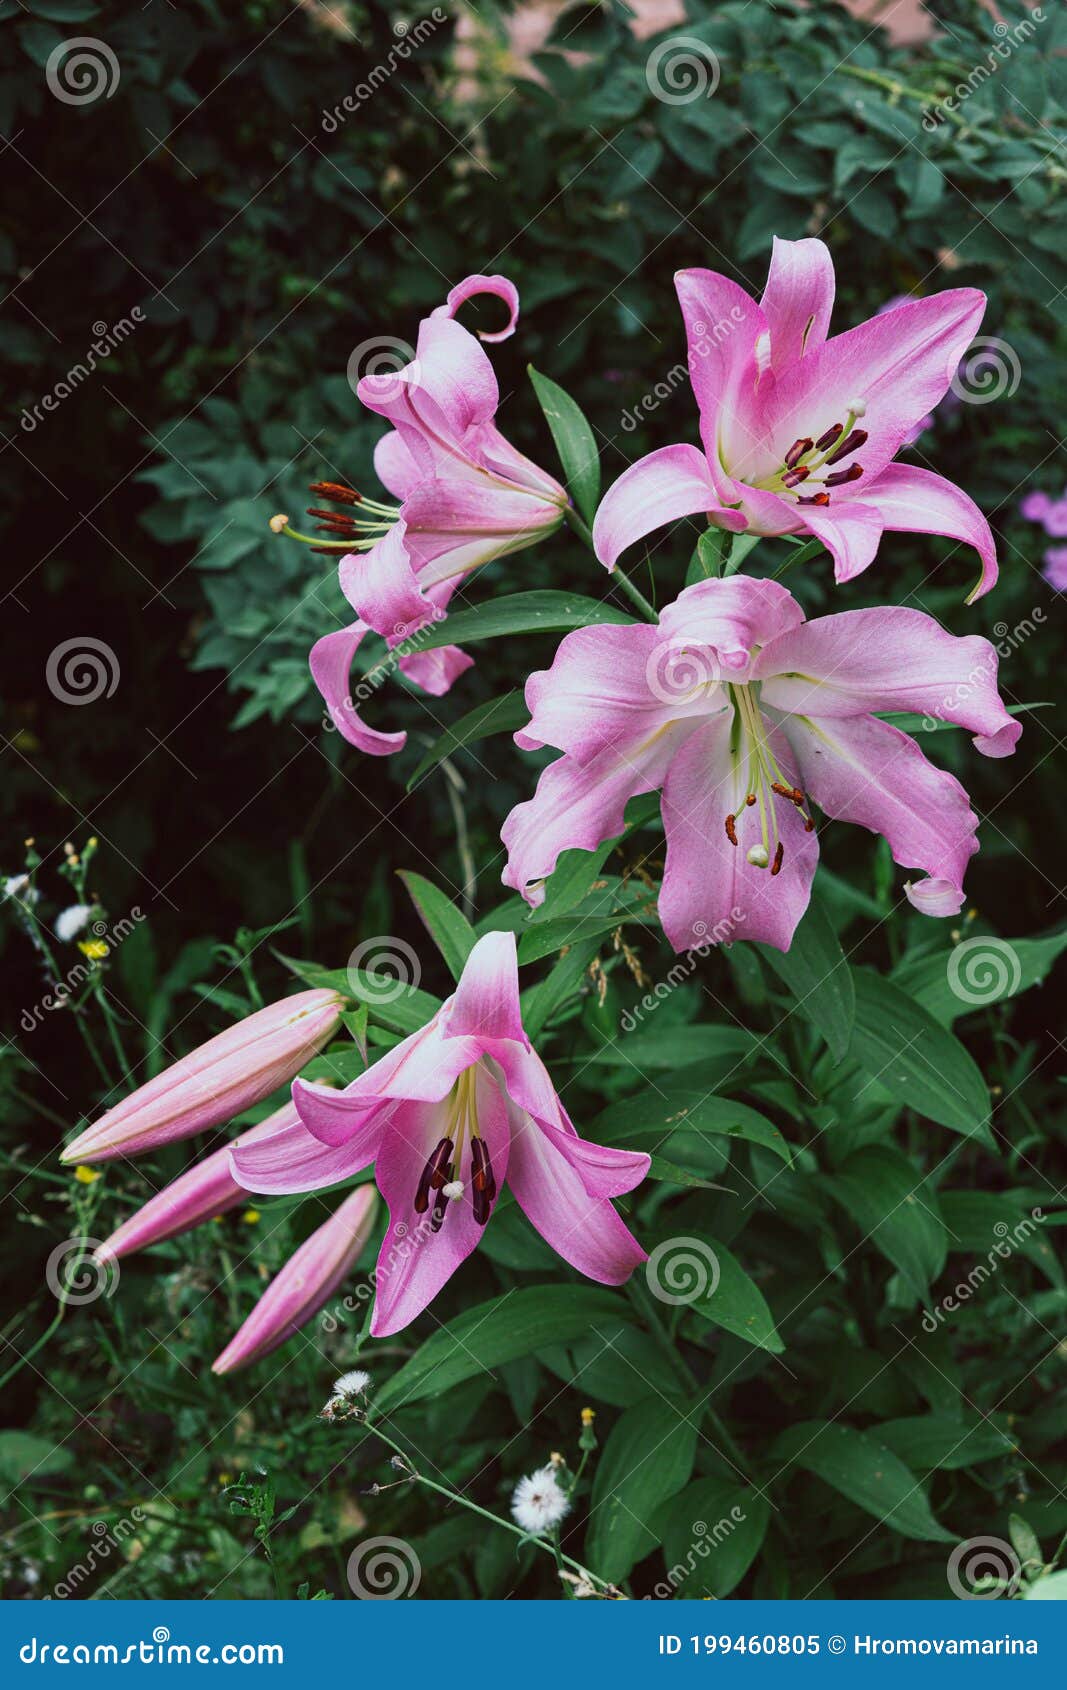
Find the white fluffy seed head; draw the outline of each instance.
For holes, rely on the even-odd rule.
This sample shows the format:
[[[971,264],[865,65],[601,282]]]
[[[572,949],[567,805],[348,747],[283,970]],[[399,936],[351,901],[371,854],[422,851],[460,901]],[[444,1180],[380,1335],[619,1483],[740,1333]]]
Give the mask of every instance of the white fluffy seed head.
[[[554,1469],[547,1466],[521,1479],[514,1489],[511,1506],[513,1517],[522,1530],[533,1535],[542,1535],[560,1523],[570,1510],[570,1502],[558,1483]]]
[[[360,1370],[352,1370],[340,1376],[334,1383],[333,1390],[335,1396],[346,1398],[354,1398],[365,1393],[371,1382],[371,1377],[367,1372]]]
[[[91,906],[83,904],[77,904],[64,909],[55,919],[55,936],[62,942],[69,942],[86,927],[91,914]]]

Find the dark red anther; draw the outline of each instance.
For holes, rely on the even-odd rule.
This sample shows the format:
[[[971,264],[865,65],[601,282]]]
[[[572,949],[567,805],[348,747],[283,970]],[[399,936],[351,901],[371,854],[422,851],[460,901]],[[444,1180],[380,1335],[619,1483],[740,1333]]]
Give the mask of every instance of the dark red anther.
[[[484,1226],[489,1218],[497,1190],[487,1146],[481,1137],[473,1137],[471,1145],[471,1180],[473,1213],[476,1223]]]
[[[434,1206],[430,1220],[430,1229],[432,1233],[437,1233],[440,1229],[446,1214],[449,1200],[445,1196],[443,1191],[439,1191],[436,1196]]]
[[[745,802],[747,807],[753,806],[756,802],[756,797],[755,793],[749,793],[746,797]]]
[[[863,473],[863,467],[858,463],[854,463],[846,470],[839,471],[827,476],[824,484],[829,487],[845,484],[859,479]]]
[[[346,504],[361,504],[363,500],[360,494],[346,485],[327,481],[321,481],[310,484],[309,490],[335,503]]]
[[[800,496],[798,499],[798,504],[820,506],[824,507],[830,505],[830,495],[824,491],[809,497]]]
[[[787,469],[792,469],[797,463],[813,446],[812,438],[808,437],[795,441],[785,456],[784,462]]]
[[[427,1161],[419,1180],[413,1205],[417,1213],[424,1213],[428,1206],[430,1189],[439,1192],[451,1177],[450,1164],[454,1147],[452,1139],[443,1138],[437,1144]]]
[[[858,449],[868,440],[868,431],[861,429],[853,429],[844,441],[831,452],[826,461],[830,465],[834,464]]]
[[[838,439],[842,432],[843,424],[835,424],[816,440],[816,450],[824,451]]]
[[[725,829],[729,842],[736,848],[738,844],[735,826],[735,816],[732,812],[725,817]]]
[[[772,877],[777,875],[781,870],[784,854],[783,842],[779,841],[770,870],[770,874]]]
[[[809,469],[803,467],[788,470],[782,477],[783,484],[786,488],[791,488],[803,482],[810,474]]]
[[[308,507],[306,515],[351,529],[356,529],[356,519],[344,513],[324,508]]]

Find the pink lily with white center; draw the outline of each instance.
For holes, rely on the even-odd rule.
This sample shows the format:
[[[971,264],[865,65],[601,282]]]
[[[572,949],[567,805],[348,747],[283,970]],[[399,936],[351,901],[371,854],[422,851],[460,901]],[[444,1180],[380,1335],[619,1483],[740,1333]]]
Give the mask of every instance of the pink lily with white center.
[[[626,802],[637,795],[661,788],[667,851],[658,914],[676,951],[737,938],[762,940],[786,951],[808,902],[819,852],[810,799],[831,819],[853,821],[885,837],[896,861],[929,877],[904,888],[913,906],[931,915],[955,915],[963,904],[963,872],[977,846],[977,819],[958,780],[933,766],[909,735],[879,717],[879,713],[917,712],[970,729],[979,752],[998,758],[1013,751],[1022,726],[1007,713],[997,691],[997,652],[983,637],[953,637],[923,612],[901,607],[862,609],[805,621],[801,608],[781,584],[739,575],[692,585],[663,612],[659,625],[595,626],[571,633],[562,641],[551,669],[531,675],[525,692],[532,720],[515,738],[524,749],[555,745],[565,754],[543,772],[533,799],[513,809],[501,833],[510,855],[502,878],[534,905],[544,898],[542,882],[568,847],[590,849],[623,831]]]
[[[973,288],[954,289],[901,304],[837,336],[827,337],[836,284],[830,250],[818,239],[775,240],[766,288],[759,304],[729,278],[707,270],[681,271],[675,280],[688,340],[688,365],[699,412],[703,451],[689,444],[664,447],[633,464],[604,496],[593,529],[596,554],[610,571],[624,550],[666,523],[697,514],[721,529],[772,536],[810,533],[833,555],[837,581],[848,581],[871,565],[885,530],[945,535],[975,547],[982,562],[971,600],[990,590],[997,577],[995,548],[988,521],[967,494],[948,480],[920,467],[892,462],[917,425],[941,401],[985,311],[985,295]]]
[[[391,1214],[378,1262],[372,1335],[385,1336],[403,1329],[425,1308],[476,1246],[507,1180],[522,1211],[558,1254],[587,1277],[606,1284],[622,1284],[646,1256],[613,1207],[612,1199],[636,1187],[649,1169],[648,1155],[594,1144],[579,1137],[522,1025],[514,934],[494,931],[472,948],[455,991],[424,1028],[410,1036],[341,1092],[295,1081],[292,1095],[303,1124],[233,1151],[236,1179],[254,1192],[298,1192],[342,1180],[375,1162],[375,1178]]]
[[[446,692],[473,660],[454,645],[420,653],[418,633],[441,622],[454,591],[471,571],[543,539],[562,523],[569,500],[562,485],[509,444],[494,422],[500,395],[492,364],[476,339],[453,318],[461,303],[483,292],[499,296],[509,308],[506,327],[480,338],[498,342],[513,334],[518,314],[518,293],[502,276],[471,276],[450,291],[446,302],[421,323],[415,358],[396,372],[364,376],[357,389],[362,404],[394,424],[375,449],[375,471],[398,505],[368,499],[336,484],[319,483],[314,490],[344,506],[343,512],[313,511],[336,538],[328,546],[346,551],[339,564],[340,585],[359,620],[317,642],[310,656],[312,675],[340,732],[363,751],[382,756],[401,749],[407,736],[368,728],[349,695],[348,678],[353,656],[369,629],[384,637],[391,649],[403,647],[398,667],[414,683],[435,696]]]

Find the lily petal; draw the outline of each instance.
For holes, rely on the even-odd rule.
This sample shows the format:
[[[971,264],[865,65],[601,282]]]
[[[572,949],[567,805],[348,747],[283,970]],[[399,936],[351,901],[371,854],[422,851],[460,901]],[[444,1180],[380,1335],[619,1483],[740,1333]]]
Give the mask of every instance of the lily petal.
[[[613,570],[622,552],[662,526],[686,517],[715,512],[721,526],[743,529],[747,522],[735,512],[723,511],[705,455],[694,446],[682,444],[660,448],[631,465],[608,491],[599,505],[593,525],[593,542],[596,555],[608,570]]]
[[[981,562],[980,578],[966,599],[969,603],[982,596],[994,586],[998,577],[995,543],[988,521],[977,505],[963,490],[947,479],[918,466],[894,462],[870,484],[863,487],[863,501],[877,508],[887,530],[941,534],[968,544],[977,551]]]
[[[775,809],[784,852],[781,871],[772,877],[769,865],[759,869],[748,861],[747,851],[762,841],[759,806],[746,807],[746,794],[757,789],[746,736],[736,737],[734,711],[728,708],[702,726],[689,740],[668,768],[663,794],[663,813],[667,844],[666,862],[659,902],[660,918],[669,941],[677,952],[738,939],[763,940],[785,951],[808,903],[819,852],[816,833],[805,832],[803,819],[792,803],[783,800]],[[787,780],[795,780],[793,758],[781,732],[765,727],[772,750]],[[735,815],[736,848],[729,840],[724,822],[729,814]]]
[[[687,333],[689,373],[700,414],[701,435],[711,475],[725,505],[736,501],[739,496],[733,476],[735,466],[760,442],[762,402],[757,402],[757,345],[770,329],[763,311],[745,290],[725,276],[701,268],[677,272],[675,284]],[[731,474],[722,467],[728,463]]]
[[[375,1272],[376,1296],[371,1332],[377,1338],[403,1330],[430,1302],[480,1241],[485,1229],[473,1218],[469,1135],[453,1175],[465,1187],[461,1197],[450,1200],[439,1232],[431,1231],[430,1212],[417,1213],[413,1203],[427,1159],[448,1130],[451,1118],[443,1104],[403,1104],[398,1107],[383,1138],[374,1175],[391,1214]],[[478,1129],[487,1148],[498,1191],[509,1170],[509,1124],[504,1100],[496,1083],[480,1068],[474,1080]]]
[[[514,736],[523,750],[552,745],[568,752],[581,763],[607,749],[639,739],[670,718],[670,703],[651,689],[649,676],[657,676],[656,657],[664,639],[659,627],[637,623],[626,626],[602,625],[576,630],[563,637],[549,670],[533,672],[526,681],[525,698],[532,720]]]
[[[370,755],[385,756],[400,751],[406,742],[406,731],[388,733],[370,728],[362,719],[353,702],[350,690],[350,674],[353,657],[369,630],[366,623],[360,620],[347,628],[325,635],[316,642],[309,655],[309,664],[313,680],[325,703],[332,722],[346,740]]]
[[[905,711],[957,723],[974,734],[976,747],[992,757],[1010,754],[1023,729],[1007,712],[997,690],[998,654],[982,636],[956,637],[917,609],[899,606],[871,608],[834,614],[802,624],[763,647],[753,667],[753,678],[761,680],[763,702],[780,710],[820,719]]]
[[[895,861],[904,867],[922,870],[933,879],[961,889],[967,862],[978,848],[976,819],[963,786],[950,774],[933,766],[909,735],[870,716],[814,720],[791,715],[784,719],[784,730],[795,753],[802,787],[831,818],[853,822],[885,837]]]
[[[792,241],[775,236],[766,287],[760,304],[770,333],[771,369],[778,372],[821,347],[826,340],[835,294],[834,266],[829,249],[823,241],[811,238]]]
[[[469,276],[449,291],[445,305],[437,307],[433,315],[443,314],[448,317],[454,317],[459,307],[469,299],[483,293],[493,295],[503,300],[508,308],[508,321],[504,329],[492,332],[479,330],[478,335],[483,341],[495,343],[509,338],[515,330],[519,313],[519,297],[517,288],[511,281],[499,274],[490,276],[480,275]]]
[[[958,915],[965,900],[963,889],[944,879],[926,878],[917,882],[906,881],[904,888],[907,899],[919,912],[930,916],[944,918]]]
[[[392,1106],[385,1104],[363,1112],[361,1126],[340,1146],[323,1144],[300,1119],[252,1143],[246,1139],[230,1148],[228,1162],[238,1183],[250,1193],[285,1194],[317,1190],[342,1182],[369,1165],[377,1155],[385,1110]],[[306,1113],[314,1108],[314,1096],[329,1089],[298,1081],[303,1096],[293,1104]]]
[[[565,1149],[561,1135],[547,1132],[513,1107],[509,1181],[517,1202],[531,1223],[559,1255],[587,1277],[604,1284],[622,1284],[647,1256],[608,1200],[592,1193],[585,1182],[601,1183],[587,1162],[583,1166],[581,1156]]]
[[[830,508],[809,506],[799,507],[797,512],[803,526],[822,542],[834,559],[835,581],[842,583],[852,579],[864,571],[874,561],[884,529],[884,521],[879,507],[857,500],[842,500]]]
[[[522,1024],[519,991],[516,939],[513,932],[495,931],[482,936],[473,947],[465,963],[455,992],[441,1017],[446,1037],[468,1036],[482,1041],[513,1040],[528,1044]]]
[[[656,729],[648,738],[609,748],[580,764],[568,755],[560,758],[542,772],[533,798],[511,810],[500,835],[510,854],[501,879],[534,906],[544,901],[543,880],[552,872],[562,851],[573,848],[592,850],[604,840],[622,833],[627,800],[659,787],[681,741],[695,727],[693,721],[681,721]]]

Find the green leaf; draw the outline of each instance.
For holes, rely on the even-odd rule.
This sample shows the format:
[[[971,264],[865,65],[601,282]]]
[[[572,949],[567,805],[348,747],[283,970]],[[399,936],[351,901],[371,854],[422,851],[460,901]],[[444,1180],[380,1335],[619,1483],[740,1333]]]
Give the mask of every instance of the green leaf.
[[[794,934],[788,953],[760,943],[757,949],[794,995],[799,1010],[816,1028],[825,1040],[836,1061],[841,1061],[848,1052],[855,1019],[855,992],[851,972],[839,942],[820,903],[813,898]]]
[[[560,386],[529,364],[528,373],[553,437],[563,467],[568,488],[580,513],[588,524],[592,522],[598,504],[601,478],[599,455],[593,431],[580,408]]]
[[[545,978],[522,994],[521,1000],[523,1024],[529,1037],[533,1038],[540,1033],[548,1020],[580,990],[587,969],[599,948],[599,939],[589,938],[571,946],[566,955],[562,956]]]
[[[605,1046],[591,1057],[590,1061],[642,1072],[650,1070],[671,1069],[719,1056],[730,1057],[738,1071],[746,1058],[756,1052],[760,1042],[754,1034],[740,1027],[702,1025],[667,1026],[660,1030],[654,1026],[631,1033]]]
[[[778,1355],[785,1349],[763,1294],[729,1250],[714,1238],[696,1239],[667,1239],[660,1248],[662,1255],[652,1252],[646,1270],[654,1291],[657,1277],[668,1291],[672,1291],[671,1272],[680,1277],[691,1264],[696,1275],[704,1279],[707,1289],[688,1305],[692,1313],[719,1326],[756,1347]],[[687,1289],[687,1281],[679,1284],[678,1291]]]
[[[1004,1265],[1018,1251],[1037,1265],[1054,1286],[1061,1287],[1065,1284],[1064,1269],[1044,1230],[1045,1212],[1012,1192],[989,1193],[979,1191],[960,1190],[942,1192],[939,1205],[949,1234],[948,1248],[951,1253],[973,1253],[986,1259],[976,1263],[964,1277],[972,1293]]]
[[[589,1563],[603,1578],[616,1583],[627,1576],[635,1564],[657,1547],[659,1539],[650,1523],[657,1508],[687,1482],[692,1469],[697,1439],[696,1418],[686,1419],[685,1404],[658,1394],[626,1410],[613,1427],[600,1453],[593,1487],[585,1555]]]
[[[551,1344],[566,1343],[583,1336],[598,1325],[627,1319],[627,1304],[615,1293],[585,1285],[551,1284],[509,1291],[460,1315],[433,1333],[399,1371],[375,1394],[375,1410],[387,1414],[427,1396],[440,1396],[461,1382]]]
[[[60,1444],[33,1433],[14,1428],[0,1430],[0,1481],[10,1488],[32,1483],[64,1471],[70,1467],[72,1459],[71,1452]]]
[[[856,1016],[850,1054],[870,1076],[864,1091],[873,1083],[884,1094],[958,1133],[991,1144],[989,1095],[984,1079],[967,1050],[922,1007],[889,982],[868,969],[853,970],[856,995]]]
[[[926,1496],[909,1468],[875,1436],[838,1423],[816,1420],[792,1426],[773,1445],[776,1458],[804,1467],[880,1521],[907,1538],[931,1542],[956,1542],[956,1535],[943,1529],[933,1516]]]
[[[431,769],[457,752],[485,738],[498,734],[514,732],[528,721],[530,713],[520,690],[514,690],[480,704],[463,716],[440,737],[421,759],[407,782],[407,790],[411,791]]]
[[[578,594],[553,590],[533,590],[505,596],[451,614],[436,628],[419,636],[419,651],[455,644],[462,644],[529,633],[560,633],[593,624],[629,625],[634,619],[611,604]]]
[[[824,1185],[852,1218],[864,1238],[870,1240],[900,1271],[918,1299],[928,1298],[930,1282],[938,1277],[945,1264],[948,1233],[939,1213],[937,1195],[926,1185],[925,1178],[899,1150],[887,1145],[872,1145],[856,1151],[830,1174],[822,1176]]]
[[[453,979],[459,980],[464,965],[477,937],[469,922],[445,894],[422,876],[412,871],[399,871],[399,876],[410,896],[422,921],[453,975]]]
[[[1067,925],[1055,932],[1036,938],[1004,939],[991,935],[977,935],[964,939],[951,950],[941,951],[905,964],[893,974],[893,983],[922,1005],[943,1025],[949,1026],[959,1017],[1007,1000],[1044,981],[1050,969],[1067,948]]]
[[[1039,1539],[1033,1529],[1023,1517],[1014,1513],[1009,1516],[1009,1535],[1024,1572],[1028,1576],[1045,1563]]]
[[[881,1423],[877,1429],[879,1439],[914,1471],[924,1476],[935,1468],[954,1470],[1014,1454],[1017,1448],[1011,1437],[989,1419],[965,1426],[948,1415],[927,1414],[902,1418]]]
[[[335,990],[368,1005],[375,1023],[387,1029],[404,1035],[418,1030],[428,1022],[440,1007],[440,999],[413,986],[403,985],[394,977],[353,967],[343,970],[327,970],[317,964],[289,958],[278,952],[279,960],[309,986]]]
[[[728,1479],[709,1477],[695,1480],[658,1509],[653,1523],[661,1538],[667,1571],[663,1585],[680,1598],[707,1596],[722,1599],[729,1595],[744,1577],[763,1543],[770,1514],[770,1504],[754,1490]],[[657,1584],[652,1595],[667,1594]]]
[[[666,1142],[673,1134],[743,1139],[771,1150],[788,1165],[793,1158],[789,1143],[771,1121],[749,1105],[708,1093],[705,1087],[668,1083],[663,1088],[647,1086],[636,1096],[611,1104],[593,1121],[589,1135],[596,1141],[615,1143],[640,1141],[641,1147],[650,1149]]]
[[[1035,1600],[1052,1600],[1067,1601],[1067,1569],[1045,1575],[1023,1589],[1020,1594],[1022,1599]]]

